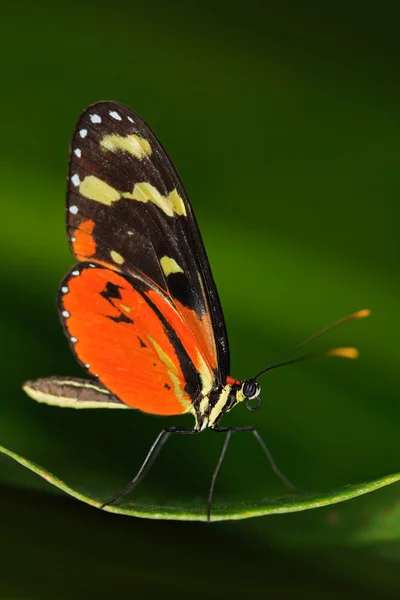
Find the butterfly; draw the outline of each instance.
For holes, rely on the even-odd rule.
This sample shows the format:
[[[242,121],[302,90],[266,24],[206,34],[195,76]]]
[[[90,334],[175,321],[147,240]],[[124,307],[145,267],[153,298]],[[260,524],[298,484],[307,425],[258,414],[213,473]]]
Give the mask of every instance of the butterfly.
[[[24,389],[35,400],[52,405],[80,408],[131,408],[157,415],[179,415],[191,412],[195,421],[193,429],[164,428],[157,437],[137,475],[124,490],[103,506],[113,503],[135,486],[171,434],[196,434],[208,429],[226,434],[221,456],[213,476],[208,499],[207,514],[209,519],[215,480],[232,433],[236,431],[251,431],[260,444],[273,468],[288,486],[294,488],[278,469],[262,439],[253,427],[229,428],[220,426],[220,419],[238,404],[244,403],[250,411],[261,407],[259,375],[276,365],[270,365],[252,378],[241,381],[230,376],[229,346],[223,311],[194,213],[178,174],[166,152],[148,125],[132,110],[117,102],[99,102],[88,107],[81,115],[74,131],[70,151],[66,216],[68,238],[72,252],[78,262],[62,280],[58,294],[59,314],[73,353],[91,378],[51,377],[25,382]],[[342,348],[329,351],[332,355],[354,358],[354,348]],[[361,310],[345,320],[366,315]]]

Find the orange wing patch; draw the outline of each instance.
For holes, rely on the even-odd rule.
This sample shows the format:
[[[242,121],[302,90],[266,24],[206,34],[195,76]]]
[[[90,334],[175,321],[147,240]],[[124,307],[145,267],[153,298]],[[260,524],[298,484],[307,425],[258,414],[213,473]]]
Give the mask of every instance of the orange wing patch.
[[[79,227],[73,231],[73,234],[71,240],[73,248],[73,252],[79,261],[84,261],[93,256],[96,251],[96,244],[94,238],[92,236],[95,224],[93,220],[89,219],[80,223]]]
[[[175,415],[185,413],[191,409],[193,396],[199,394],[202,386],[198,384],[196,389],[192,379],[189,396],[187,389],[188,370],[192,369],[195,378],[199,368],[202,384],[207,377],[205,363],[194,337],[181,320],[178,314],[165,298],[155,292],[141,291],[134,287],[135,279],[128,279],[115,271],[98,267],[92,268],[87,264],[78,266],[68,275],[61,288],[61,313],[75,353],[93,375],[97,375],[102,383],[125,404],[149,413],[164,415]],[[185,350],[176,347],[167,331],[167,325],[172,327]],[[184,375],[182,363],[183,357],[186,370]],[[156,304],[157,311],[150,303]]]
[[[214,335],[210,314],[209,312],[205,313],[201,319],[194,310],[186,307],[178,301],[174,299],[174,303],[193,334],[196,338],[202,350],[204,356],[208,363],[213,369],[217,369],[217,356],[215,344]]]
[[[204,397],[211,391],[214,381],[214,375],[212,365],[209,359],[209,346],[203,347],[203,326],[199,320],[195,312],[185,308],[186,313],[177,312],[177,305],[181,303],[174,302],[175,306],[167,302],[161,294],[151,289],[145,294],[163,314],[167,321],[173,325],[174,330],[184,347],[190,359],[201,379],[202,386],[200,391]],[[186,314],[190,315],[192,321],[186,320]]]

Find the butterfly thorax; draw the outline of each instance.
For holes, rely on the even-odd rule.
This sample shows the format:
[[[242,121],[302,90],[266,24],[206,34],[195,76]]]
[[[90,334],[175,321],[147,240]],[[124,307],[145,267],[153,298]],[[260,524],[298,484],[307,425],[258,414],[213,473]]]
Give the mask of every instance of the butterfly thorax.
[[[217,427],[221,418],[237,404],[247,399],[252,399],[258,396],[260,392],[260,387],[258,383],[253,380],[247,380],[243,382],[228,377],[225,385],[219,385],[206,396],[199,399],[199,401],[194,403],[193,410],[196,420],[195,430],[201,431],[207,427],[213,428]]]

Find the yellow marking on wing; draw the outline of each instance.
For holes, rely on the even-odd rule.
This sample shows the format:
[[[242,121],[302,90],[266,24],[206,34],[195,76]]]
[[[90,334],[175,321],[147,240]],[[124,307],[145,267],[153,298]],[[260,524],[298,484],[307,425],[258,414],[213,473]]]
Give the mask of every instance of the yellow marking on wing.
[[[101,393],[105,395],[110,395],[110,392],[106,389],[101,388],[98,386],[91,383],[90,380],[84,382],[84,383],[68,379],[62,380],[64,379],[57,379],[57,386],[64,386],[62,385],[69,386],[79,388],[92,389],[98,393]]]
[[[168,373],[168,374],[171,381],[173,385],[174,393],[180,403],[187,411],[191,409],[192,405],[191,401],[185,398],[184,393],[181,388],[181,383],[179,379],[176,375],[171,372]]]
[[[113,152],[120,150],[127,152],[140,160],[147,156],[149,156],[153,153],[149,141],[137,135],[133,134],[125,136],[121,136],[117,134],[112,134],[104,137],[100,142],[100,146],[106,150]]]
[[[124,259],[119,253],[115,251],[111,251],[110,254],[112,260],[118,264],[123,264],[124,260]]]
[[[147,182],[137,183],[131,192],[121,192],[97,177],[93,175],[89,175],[80,183],[79,190],[84,197],[98,202],[107,206],[111,206],[115,202],[121,199],[121,197],[145,203],[151,202],[160,208],[166,215],[171,217],[174,213],[180,215],[186,215],[185,207],[181,198],[175,189],[166,196],[162,195],[154,186]]]
[[[173,385],[174,393],[181,404],[186,410],[190,410],[192,406],[192,402],[185,397],[185,393],[183,389],[182,391],[181,384],[182,382],[179,380],[177,367],[171,359],[163,350],[160,346],[152,337],[148,335],[147,337],[152,344],[156,351],[160,359],[166,366],[168,370],[168,374],[171,381]]]
[[[183,273],[182,269],[177,263],[174,259],[167,256],[165,256],[161,258],[160,263],[163,271],[166,277],[167,277],[171,274],[176,273]]]
[[[147,336],[150,341],[154,347],[161,361],[167,366],[168,370],[175,374],[175,376],[178,372],[177,368],[173,361],[171,359],[164,351],[161,347],[151,336]]]
[[[173,207],[169,197],[164,196],[153,186],[146,182],[135,184],[132,193],[128,192],[122,193],[123,197],[145,203],[149,201],[153,203],[161,209],[168,216],[173,216]]]
[[[199,373],[202,384],[202,388],[201,392],[203,396],[207,396],[210,392],[213,386],[213,378],[212,374],[201,353],[197,350],[198,363],[196,367]]]
[[[105,182],[93,175],[89,175],[82,181],[79,187],[79,191],[84,197],[95,201],[105,205],[110,206],[121,198],[121,194],[114,188]]]
[[[83,387],[88,389],[93,388],[98,393],[104,393],[104,400],[80,400],[76,398],[64,396],[58,396],[49,392],[45,392],[41,390],[35,389],[27,385],[23,386],[24,391],[33,399],[38,402],[47,404],[52,406],[56,406],[68,408],[82,409],[89,408],[118,408],[131,408],[123,403],[111,402],[106,399],[110,395],[109,393],[89,384],[82,385],[71,381],[59,382],[60,386],[64,384],[78,387],[79,388]]]
[[[186,209],[183,200],[179,194],[178,193],[176,189],[175,189],[169,194],[169,198],[172,203],[173,209],[176,214],[180,215],[187,216]]]
[[[132,193],[128,192],[122,192],[123,197],[145,203],[149,201],[153,203],[157,206],[168,216],[173,216],[174,212],[179,215],[186,215],[185,207],[181,198],[175,189],[166,196],[162,195],[154,186],[147,182],[136,183],[133,189]]]
[[[132,310],[131,307],[124,305],[121,304],[120,307],[121,308],[127,312],[129,313]]]

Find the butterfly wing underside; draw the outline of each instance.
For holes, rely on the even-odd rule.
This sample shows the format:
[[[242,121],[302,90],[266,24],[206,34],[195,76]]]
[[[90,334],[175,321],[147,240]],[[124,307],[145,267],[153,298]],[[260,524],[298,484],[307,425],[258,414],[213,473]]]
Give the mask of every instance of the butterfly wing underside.
[[[73,252],[79,261],[95,259],[123,272],[149,280],[167,294],[199,342],[206,361],[215,372],[218,380],[224,381],[229,372],[229,353],[226,330],[220,302],[196,221],[181,181],[167,154],[151,130],[137,114],[119,103],[101,102],[86,109],[77,124],[71,145],[67,205],[67,229]]]
[[[72,251],[79,262],[62,281],[58,298],[60,315],[72,348],[78,360],[108,393],[111,397],[122,400],[125,405],[157,414],[177,414],[190,411],[196,399],[207,394],[215,384],[224,383],[229,372],[229,350],[223,314],[207,257],[192,209],[180,179],[167,154],[151,130],[139,116],[123,105],[111,102],[101,102],[87,108],[82,114],[74,131],[70,152],[67,200],[67,232]],[[71,397],[79,386],[78,382],[65,387],[63,379],[49,378],[48,382],[39,379],[45,397],[55,404],[54,397],[67,392],[65,405],[71,406]],[[99,404],[104,403],[104,393],[93,394]],[[38,398],[38,390],[28,385],[32,397]],[[89,408],[89,402],[79,405]]]
[[[72,348],[81,364],[107,388],[127,405],[149,413],[171,415],[190,411],[194,402],[204,388],[210,390],[213,382],[213,375],[203,359],[201,350],[196,340],[169,299],[144,281],[108,268],[97,263],[85,263],[78,265],[65,277],[60,288],[59,303],[64,326]]]
[[[73,253],[80,262],[61,283],[59,298],[60,313],[73,350],[81,364],[107,388],[127,405],[158,414],[175,414],[188,411],[196,398],[209,392],[215,382],[224,382],[229,371],[229,352],[222,310],[200,234],[184,188],[167,154],[145,122],[129,109],[117,103],[101,102],[90,107],[82,114],[75,129],[71,146],[67,201],[67,231]]]

